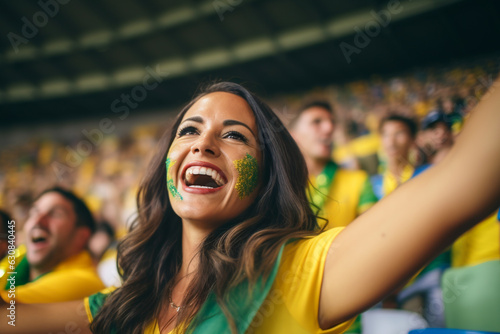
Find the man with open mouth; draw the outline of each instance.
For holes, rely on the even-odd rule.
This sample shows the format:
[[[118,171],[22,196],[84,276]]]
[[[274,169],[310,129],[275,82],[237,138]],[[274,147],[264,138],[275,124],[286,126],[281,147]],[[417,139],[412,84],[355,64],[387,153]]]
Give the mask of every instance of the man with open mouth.
[[[42,192],[32,205],[24,229],[26,237],[26,244],[16,249],[15,259],[11,256],[3,259],[0,263],[0,296],[7,301],[14,298],[16,302],[27,303],[42,303],[74,300],[98,291],[104,287],[98,276],[87,248],[88,241],[95,228],[95,222],[89,210],[83,201],[70,192],[61,188],[55,187]]]
[[[350,170],[342,168],[332,160],[333,138],[336,122],[333,107],[326,101],[319,100],[310,102],[301,107],[294,119],[292,119],[289,125],[290,132],[301,150],[307,165],[311,185],[310,189],[313,211],[320,210],[318,215],[328,220],[318,219],[319,226],[329,229],[335,227],[346,226],[358,216],[373,206],[377,200],[366,172],[359,170]]]

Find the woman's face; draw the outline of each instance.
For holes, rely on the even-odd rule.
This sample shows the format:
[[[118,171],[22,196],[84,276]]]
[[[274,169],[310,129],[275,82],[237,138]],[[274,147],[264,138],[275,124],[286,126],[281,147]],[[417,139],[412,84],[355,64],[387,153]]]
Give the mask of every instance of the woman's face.
[[[212,230],[240,214],[254,202],[260,183],[261,152],[257,141],[258,131],[254,115],[250,107],[243,98],[226,92],[214,92],[203,97],[193,104],[184,116],[167,156],[167,186],[172,207],[176,214],[186,221],[196,224],[198,227]]]

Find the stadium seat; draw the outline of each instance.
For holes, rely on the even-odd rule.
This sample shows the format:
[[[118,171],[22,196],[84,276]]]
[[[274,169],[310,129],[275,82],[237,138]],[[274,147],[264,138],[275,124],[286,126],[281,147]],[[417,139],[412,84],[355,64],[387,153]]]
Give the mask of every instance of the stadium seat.
[[[494,334],[498,332],[492,332],[478,331],[470,330],[452,329],[430,328],[425,328],[427,329],[422,329],[412,330],[407,334]]]
[[[362,334],[399,334],[408,332],[410,330],[418,328],[423,328],[427,327],[427,323],[423,317],[416,313],[404,310],[388,309],[371,309],[361,314]]]
[[[500,332],[500,260],[493,260],[472,266],[448,269],[444,274],[442,278],[443,297],[445,309],[446,324],[448,328],[458,328],[468,330],[493,331]]]

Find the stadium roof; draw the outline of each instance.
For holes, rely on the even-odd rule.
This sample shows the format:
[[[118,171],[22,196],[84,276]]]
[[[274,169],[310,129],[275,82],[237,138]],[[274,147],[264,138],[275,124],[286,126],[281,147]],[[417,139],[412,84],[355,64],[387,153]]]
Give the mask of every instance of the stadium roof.
[[[175,106],[188,100],[201,82],[218,79],[242,82],[262,95],[296,91],[320,85],[368,76],[373,73],[389,73],[427,64],[445,62],[498,52],[500,44],[495,42],[500,34],[500,2],[484,0],[413,0],[401,1],[357,0],[343,1],[321,0],[191,0],[111,0],[89,1],[67,0],[42,0],[36,1],[5,1],[0,4],[0,90],[0,128],[47,119],[70,119],[75,117],[104,115],[115,112],[122,104],[138,110],[160,109]]]

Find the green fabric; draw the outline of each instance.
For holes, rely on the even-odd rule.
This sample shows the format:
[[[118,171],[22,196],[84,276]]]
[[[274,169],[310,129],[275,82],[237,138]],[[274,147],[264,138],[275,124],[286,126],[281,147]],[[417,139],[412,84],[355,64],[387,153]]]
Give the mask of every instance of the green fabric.
[[[361,316],[357,316],[355,320],[351,325],[346,331],[345,334],[358,334],[362,333],[362,327],[361,320]]]
[[[92,315],[92,317],[94,320],[96,316],[100,309],[101,309],[110,293],[103,293],[99,292],[97,293],[92,295],[88,297],[89,304],[89,308]],[[111,334],[117,334],[116,329],[113,328],[110,333]]]
[[[365,205],[369,204],[373,204],[377,202],[379,200],[378,199],[374,192],[369,178],[367,178],[363,185],[363,187],[360,196],[358,205],[358,209]]]
[[[15,278],[14,283],[15,281],[15,287],[24,285],[30,282],[29,278],[30,276],[29,270],[30,270],[29,264],[27,259],[25,255],[18,264],[13,272],[16,272],[16,274],[12,274]],[[5,290],[9,290],[11,282],[9,279],[6,284]],[[45,275],[46,274],[42,274],[35,278],[32,282],[37,280],[41,277]]]
[[[473,266],[447,269],[442,278],[443,299],[444,303],[446,323],[447,327],[468,330],[472,330],[500,332],[500,260],[493,260]]]
[[[104,293],[98,292],[88,297],[89,304],[89,308],[93,318],[95,319],[96,316],[99,310],[101,309],[110,293]]]
[[[227,301],[229,305],[239,333],[244,333],[250,325],[252,321],[268,294],[275,280],[278,270],[285,244],[281,248],[273,268],[265,282],[261,276],[254,285],[250,296],[249,293],[248,282],[244,281],[229,292]],[[214,293],[210,293],[207,299],[193,321],[197,327],[188,331],[195,334],[212,333],[230,333],[230,326],[220,306],[216,301]],[[97,293],[89,297],[89,305],[92,316],[94,318],[103,305],[109,294]],[[109,334],[117,334],[114,330]]]
[[[443,269],[450,267],[451,259],[451,253],[450,249],[448,249],[441,253],[418,274],[417,277],[421,277],[427,273],[433,270],[438,268]]]
[[[228,305],[229,305],[239,333],[245,333],[262,304],[266,298],[273,284],[278,271],[281,258],[285,244],[281,248],[272,270],[268,277],[264,282],[262,277],[259,278],[254,286],[250,296],[249,295],[249,289],[247,280],[243,282],[229,292]],[[215,333],[230,333],[230,327],[228,322],[219,305],[215,300],[215,295],[212,293],[202,307],[196,317],[195,323],[200,322],[193,331],[194,334]]]
[[[314,213],[319,207],[319,210],[322,211],[325,203],[328,196],[330,187],[332,183],[336,172],[338,167],[333,161],[329,161],[322,172],[316,177],[316,189],[311,189],[311,197],[310,199],[311,203],[311,207]]]

